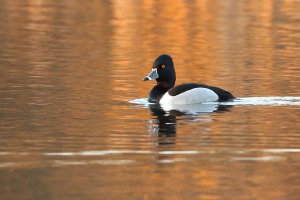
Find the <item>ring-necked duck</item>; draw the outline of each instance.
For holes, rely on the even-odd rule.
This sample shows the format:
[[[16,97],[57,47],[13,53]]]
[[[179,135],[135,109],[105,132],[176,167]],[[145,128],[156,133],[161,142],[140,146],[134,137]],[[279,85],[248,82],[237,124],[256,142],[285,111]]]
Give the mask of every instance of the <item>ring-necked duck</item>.
[[[176,79],[176,75],[172,58],[168,55],[160,55],[154,62],[150,74],[144,78],[144,81],[156,79],[157,85],[153,87],[149,94],[148,100],[151,102],[156,102],[162,104],[192,104],[209,102],[220,101],[226,101],[231,100],[235,98],[231,93],[220,88],[203,84],[191,83],[186,83],[178,85],[174,87]]]

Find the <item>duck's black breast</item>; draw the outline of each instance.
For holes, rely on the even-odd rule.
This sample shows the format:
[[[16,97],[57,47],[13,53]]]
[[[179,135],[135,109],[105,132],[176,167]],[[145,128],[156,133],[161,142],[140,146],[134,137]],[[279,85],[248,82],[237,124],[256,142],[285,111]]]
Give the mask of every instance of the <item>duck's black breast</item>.
[[[160,85],[156,85],[156,87],[155,85],[149,93],[148,100],[148,101],[154,103],[158,103],[163,95],[168,91],[168,88],[163,87]]]
[[[203,84],[193,83],[183,83],[168,90],[169,95],[172,96],[176,96],[189,90],[196,88],[206,88],[211,90],[218,95],[218,101],[227,101],[235,98],[231,93],[223,89],[216,87]]]

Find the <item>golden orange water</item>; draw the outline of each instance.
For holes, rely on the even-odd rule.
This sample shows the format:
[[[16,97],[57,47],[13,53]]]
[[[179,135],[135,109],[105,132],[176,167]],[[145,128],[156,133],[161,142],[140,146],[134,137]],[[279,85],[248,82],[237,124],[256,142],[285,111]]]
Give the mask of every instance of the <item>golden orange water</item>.
[[[139,1],[135,0],[87,1],[71,0],[53,1],[45,0],[17,1],[0,0],[0,199],[205,199],[284,199],[295,200],[300,198],[300,159],[299,104],[229,105],[218,107],[218,111],[193,114],[182,112],[165,112],[155,107],[132,104],[127,101],[145,98],[155,83],[141,81],[150,70],[154,59],[161,54],[167,53],[173,57],[177,75],[177,84],[187,82],[199,82],[221,87],[231,92],[238,98],[259,97],[299,97],[300,75],[300,2],[296,0],[265,0],[261,1],[241,0],[225,0],[219,1],[199,0],[191,1],[179,0]]]

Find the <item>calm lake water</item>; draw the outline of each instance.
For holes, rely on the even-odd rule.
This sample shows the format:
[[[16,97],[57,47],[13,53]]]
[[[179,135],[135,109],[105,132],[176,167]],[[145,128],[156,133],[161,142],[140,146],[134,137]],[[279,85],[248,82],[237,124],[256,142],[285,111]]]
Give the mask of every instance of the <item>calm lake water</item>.
[[[166,0],[152,1],[124,0],[99,1],[63,0],[59,1],[41,0],[0,0],[0,199],[22,200],[59,199],[203,199],[207,200],[238,199],[271,199],[300,200],[300,194],[300,0],[222,0],[217,1],[203,0]],[[168,110],[147,103],[146,98],[154,82],[143,82],[142,78],[149,72],[155,57],[166,52],[173,57],[177,74],[177,83],[190,82],[200,82],[221,87],[232,92],[239,99],[230,103],[190,106]]]

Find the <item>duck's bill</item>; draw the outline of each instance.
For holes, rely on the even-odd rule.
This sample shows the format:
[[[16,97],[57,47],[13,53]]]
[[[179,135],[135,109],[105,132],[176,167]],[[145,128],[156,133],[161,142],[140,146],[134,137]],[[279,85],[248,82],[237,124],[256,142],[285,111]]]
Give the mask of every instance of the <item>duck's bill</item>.
[[[149,73],[150,74],[146,76],[143,80],[146,81],[156,79],[159,77],[157,71],[156,67],[155,69],[151,69],[153,70]]]

